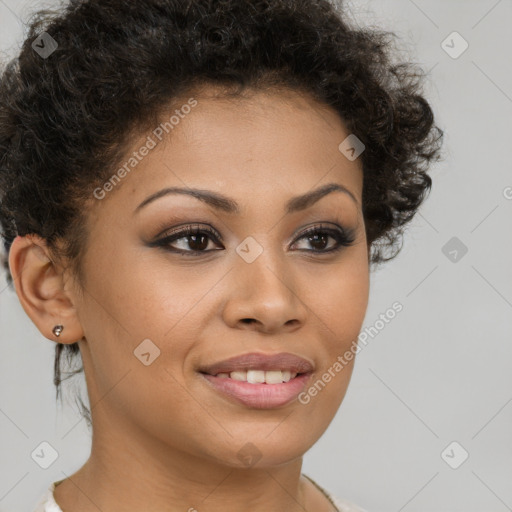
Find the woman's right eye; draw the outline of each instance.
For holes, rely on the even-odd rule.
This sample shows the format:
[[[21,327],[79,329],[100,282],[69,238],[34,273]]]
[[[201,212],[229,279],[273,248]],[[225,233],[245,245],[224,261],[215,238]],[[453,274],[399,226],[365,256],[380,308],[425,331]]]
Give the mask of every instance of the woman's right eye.
[[[153,243],[152,245],[162,247],[166,250],[185,255],[196,256],[210,252],[213,250],[207,250],[209,240],[218,243],[219,235],[209,227],[202,228],[191,226],[187,226],[187,228],[176,231]],[[189,241],[181,242],[182,248],[176,248],[171,245],[179,241],[188,239]],[[188,246],[190,250],[185,249]]]

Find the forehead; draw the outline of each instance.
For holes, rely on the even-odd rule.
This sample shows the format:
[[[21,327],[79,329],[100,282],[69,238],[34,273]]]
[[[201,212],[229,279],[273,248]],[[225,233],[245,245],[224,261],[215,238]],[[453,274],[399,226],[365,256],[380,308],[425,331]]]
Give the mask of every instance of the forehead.
[[[238,97],[226,97],[214,90],[208,90],[182,97],[182,103],[174,102],[172,107],[162,112],[160,125],[143,133],[125,159],[136,159],[134,154],[151,140],[154,146],[142,158],[138,155],[135,168],[123,177],[117,200],[140,204],[147,195],[167,186],[194,187],[218,191],[247,201],[263,193],[270,199],[276,191],[297,195],[311,189],[323,180],[342,184],[359,196],[362,188],[362,173],[360,160],[350,161],[339,150],[340,143],[350,134],[336,112],[304,94],[278,90],[270,92],[252,91]]]

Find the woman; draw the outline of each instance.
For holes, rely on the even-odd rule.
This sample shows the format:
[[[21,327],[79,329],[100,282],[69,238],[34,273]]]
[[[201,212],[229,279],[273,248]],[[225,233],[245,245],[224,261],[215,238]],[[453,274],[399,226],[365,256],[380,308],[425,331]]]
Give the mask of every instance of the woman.
[[[113,0],[72,1],[60,13],[41,13],[33,23],[20,55],[4,71],[0,86],[0,193],[6,272],[24,310],[45,337],[56,342],[55,383],[59,393],[61,353],[82,358],[91,410],[82,407],[93,433],[90,459],[69,478],[52,483],[36,509],[43,512],[228,510],[355,511],[363,509],[332,495],[301,472],[303,454],[323,435],[344,398],[354,365],[354,350],[368,304],[370,267],[398,254],[400,238],[431,187],[428,166],[439,157],[442,134],[420,89],[422,72],[410,65],[392,63],[389,34],[349,27],[341,11],[325,0],[193,0],[146,0],[130,3]]]

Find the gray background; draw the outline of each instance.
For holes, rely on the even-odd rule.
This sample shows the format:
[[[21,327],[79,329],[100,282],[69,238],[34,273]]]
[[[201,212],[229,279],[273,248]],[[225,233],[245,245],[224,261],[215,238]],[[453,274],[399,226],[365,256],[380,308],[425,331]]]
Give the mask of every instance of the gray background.
[[[346,6],[357,23],[395,31],[404,56],[430,71],[426,92],[445,134],[444,161],[432,168],[433,191],[406,233],[404,249],[398,258],[371,275],[370,305],[362,329],[372,325],[397,300],[405,308],[360,351],[350,387],[338,414],[323,437],[305,456],[303,471],[333,493],[375,512],[425,511],[504,512],[512,509],[512,271],[510,267],[512,228],[512,192],[510,153],[512,134],[512,0],[422,0],[350,1]],[[71,399],[72,388],[68,387],[68,405],[56,407],[53,374],[54,343],[43,337],[24,313],[15,294],[6,289],[3,273],[0,282],[0,437],[1,441],[0,511],[29,511],[50,483],[71,474],[88,459],[90,436]],[[0,49],[12,56],[23,37],[23,21],[41,3],[0,0]],[[29,455],[43,441],[49,441],[60,454],[56,462],[44,471]],[[440,45],[455,30],[470,44],[466,52],[454,60]],[[454,237],[469,250],[455,262],[443,247]],[[453,440],[459,444],[443,458],[442,453]],[[456,469],[448,466],[460,463],[464,449],[470,457]],[[447,41],[457,51],[460,43]]]

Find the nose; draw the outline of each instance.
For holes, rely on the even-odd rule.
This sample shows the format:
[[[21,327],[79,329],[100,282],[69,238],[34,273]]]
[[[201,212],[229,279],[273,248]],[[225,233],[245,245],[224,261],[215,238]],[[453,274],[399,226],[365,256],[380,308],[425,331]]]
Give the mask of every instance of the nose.
[[[264,256],[265,252],[251,264],[241,260],[236,263],[236,267],[230,274],[231,282],[229,288],[229,297],[225,304],[223,312],[224,321],[231,327],[241,329],[256,330],[266,334],[281,332],[292,332],[300,328],[306,321],[308,310],[300,291],[297,277],[286,262],[276,264],[275,259],[271,260]]]

